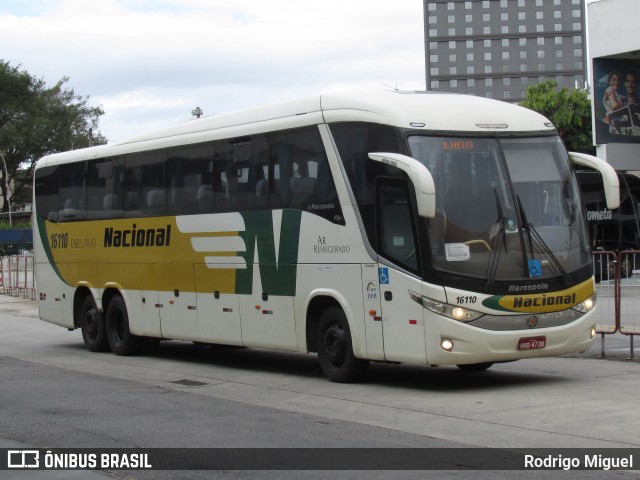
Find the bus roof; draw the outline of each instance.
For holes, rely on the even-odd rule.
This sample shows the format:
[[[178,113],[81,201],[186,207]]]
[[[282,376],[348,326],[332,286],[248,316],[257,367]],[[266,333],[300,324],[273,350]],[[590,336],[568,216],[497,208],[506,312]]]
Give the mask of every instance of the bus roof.
[[[79,160],[97,158],[219,139],[238,137],[265,132],[316,124],[354,121],[371,122],[432,132],[437,131],[462,133],[551,132],[556,130],[545,117],[531,110],[504,102],[475,96],[446,93],[403,91],[398,90],[369,93],[331,93],[294,101],[194,119],[178,125],[154,131],[110,144],[46,156],[39,162],[39,166]]]

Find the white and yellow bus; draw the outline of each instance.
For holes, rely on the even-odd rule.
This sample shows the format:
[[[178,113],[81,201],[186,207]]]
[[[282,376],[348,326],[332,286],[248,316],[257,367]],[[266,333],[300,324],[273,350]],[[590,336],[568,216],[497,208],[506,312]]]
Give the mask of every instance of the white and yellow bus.
[[[586,225],[572,162],[599,170],[611,209],[618,197],[616,172],[598,158],[567,153],[553,125],[539,114],[507,103],[462,95],[391,91],[368,94],[336,94],[199,119],[117,143],[47,156],[39,161],[35,173],[35,236],[37,296],[42,320],[80,331],[89,351],[111,350],[118,355],[136,354],[146,344],[165,339],[317,353],[322,370],[331,381],[357,381],[371,361],[447,365],[480,371],[496,362],[585,351],[595,336],[593,271]]]

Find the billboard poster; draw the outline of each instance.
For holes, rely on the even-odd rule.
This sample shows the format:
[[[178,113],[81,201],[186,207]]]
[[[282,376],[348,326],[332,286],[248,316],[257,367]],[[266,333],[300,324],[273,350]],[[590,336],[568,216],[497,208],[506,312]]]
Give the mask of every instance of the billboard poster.
[[[595,114],[596,144],[617,143],[640,143],[640,61],[627,59],[595,58],[593,62],[594,81],[593,100]]]

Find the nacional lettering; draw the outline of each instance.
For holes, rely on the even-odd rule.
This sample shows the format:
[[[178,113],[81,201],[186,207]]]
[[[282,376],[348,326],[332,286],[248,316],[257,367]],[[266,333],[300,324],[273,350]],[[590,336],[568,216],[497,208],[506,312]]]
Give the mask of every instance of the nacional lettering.
[[[559,305],[576,305],[576,293],[568,295],[564,295],[550,296],[544,295],[532,297],[513,297],[513,308],[539,307]]]
[[[124,229],[120,230],[109,227],[105,228],[104,237],[104,248],[115,247],[154,247],[169,246],[171,239],[171,225],[167,225],[163,228],[138,229],[136,224],[133,224],[131,229]]]

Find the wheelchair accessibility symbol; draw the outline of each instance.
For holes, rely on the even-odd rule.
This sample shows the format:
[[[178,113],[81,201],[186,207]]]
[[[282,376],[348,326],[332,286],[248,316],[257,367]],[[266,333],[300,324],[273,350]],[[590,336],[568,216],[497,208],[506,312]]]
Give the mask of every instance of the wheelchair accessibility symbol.
[[[389,275],[388,268],[386,267],[380,267],[379,270],[379,283],[382,285],[388,285],[389,283]]]
[[[542,272],[541,263],[539,260],[535,259],[531,259],[529,260],[528,261],[528,266],[530,278],[536,277],[540,277],[542,276]]]

